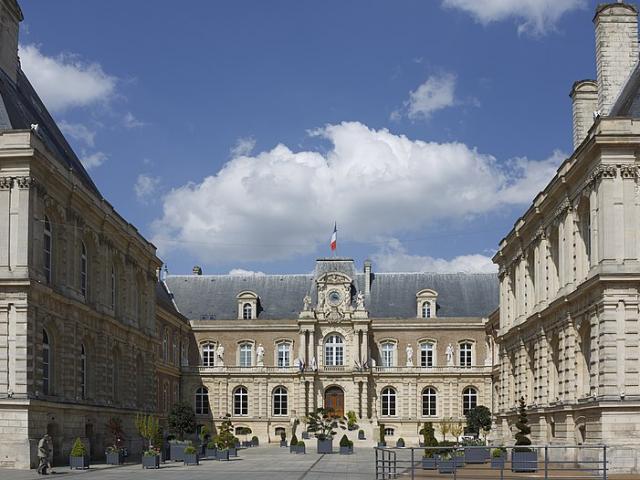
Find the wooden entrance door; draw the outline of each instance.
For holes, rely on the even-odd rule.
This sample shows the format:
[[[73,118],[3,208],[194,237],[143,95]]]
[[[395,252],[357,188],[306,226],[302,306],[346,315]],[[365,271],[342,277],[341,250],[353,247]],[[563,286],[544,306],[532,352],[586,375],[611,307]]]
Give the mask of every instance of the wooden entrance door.
[[[344,416],[344,394],[343,390],[339,387],[330,387],[325,391],[324,408],[333,410],[333,414],[340,417]]]

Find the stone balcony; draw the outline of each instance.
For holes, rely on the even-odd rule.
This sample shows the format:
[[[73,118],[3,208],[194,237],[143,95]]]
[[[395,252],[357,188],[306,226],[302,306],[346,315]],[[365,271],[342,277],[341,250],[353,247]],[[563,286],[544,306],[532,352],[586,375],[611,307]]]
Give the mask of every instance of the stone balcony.
[[[194,366],[182,367],[182,372],[207,376],[224,375],[245,375],[284,374],[288,375],[337,374],[365,374],[370,373],[378,375],[492,375],[492,365],[478,365],[469,367],[453,366],[434,366],[430,367],[412,366],[405,366],[385,367],[379,366],[368,368],[352,366],[320,366],[314,370],[308,367],[301,371],[298,367],[254,366],[243,367],[239,366]]]

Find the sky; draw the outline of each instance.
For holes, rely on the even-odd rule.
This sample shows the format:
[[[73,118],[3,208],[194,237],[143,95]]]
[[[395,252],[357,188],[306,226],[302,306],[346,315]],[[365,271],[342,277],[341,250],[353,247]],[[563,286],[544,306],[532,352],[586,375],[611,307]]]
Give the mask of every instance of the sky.
[[[190,273],[196,263],[208,274],[302,273],[312,271],[315,258],[332,255],[328,246],[335,221],[338,229],[338,256],[353,257],[361,268],[364,258],[372,259],[375,271],[494,272],[491,259],[501,241],[572,150],[570,87],[575,80],[595,77],[593,19],[596,2],[589,0],[307,0],[147,1],[21,0],[24,16],[20,36],[20,63],[105,198],[152,243],[172,274]]]

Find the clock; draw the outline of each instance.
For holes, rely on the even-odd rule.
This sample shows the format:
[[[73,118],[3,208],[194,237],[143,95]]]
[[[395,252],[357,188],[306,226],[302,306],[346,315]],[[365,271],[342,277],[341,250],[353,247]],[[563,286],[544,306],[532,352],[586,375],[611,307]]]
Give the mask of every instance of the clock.
[[[333,306],[335,306],[339,304],[342,300],[342,296],[338,291],[332,290],[334,291],[329,292],[327,298],[328,296],[328,303]]]

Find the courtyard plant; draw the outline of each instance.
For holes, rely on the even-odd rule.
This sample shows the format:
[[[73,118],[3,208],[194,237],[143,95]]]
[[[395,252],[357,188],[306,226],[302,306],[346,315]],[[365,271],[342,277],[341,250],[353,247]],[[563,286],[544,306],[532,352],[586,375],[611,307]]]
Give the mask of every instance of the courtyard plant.
[[[124,432],[121,419],[117,417],[112,417],[104,424],[110,438],[111,443],[106,450],[106,463],[112,465],[118,465],[124,463]]]
[[[196,418],[195,413],[191,405],[185,402],[178,402],[172,406],[167,419],[167,423],[169,430],[177,436],[180,441],[184,441],[186,434],[194,433],[196,429]]]
[[[183,457],[184,455],[184,465],[198,465],[199,463],[198,452],[195,446],[189,445],[184,448]]]
[[[78,436],[74,442],[70,453],[69,462],[71,469],[85,469],[89,468],[90,464],[88,453],[86,447]]]
[[[347,423],[347,429],[350,431],[358,429],[357,418],[356,413],[353,411],[349,411],[346,413]]]
[[[469,410],[465,413],[467,429],[469,432],[473,432],[486,439],[491,429],[492,423],[492,417],[489,408],[483,405],[479,405]]]
[[[526,410],[526,405],[524,397],[519,398],[518,413],[518,418],[515,425],[518,431],[515,435],[515,447],[512,452],[512,472],[535,472],[537,469],[537,452],[528,446],[532,443],[529,437],[532,428],[528,425],[528,418]]]
[[[291,440],[289,444],[289,449],[290,453],[295,453],[297,444],[298,444],[298,440],[296,434],[294,433],[291,438]]]
[[[252,441],[247,439],[248,435],[250,435],[252,432],[251,428],[245,426],[241,426],[236,428],[235,431],[237,435],[241,435],[245,438],[243,439],[241,445],[244,447],[249,447],[253,446],[253,442]]]
[[[352,454],[353,452],[353,442],[348,438],[346,434],[344,434],[341,438],[339,444],[340,448],[339,452],[341,455],[345,455]]]
[[[143,468],[158,468],[160,460],[160,451],[162,438],[158,419],[151,415],[142,415],[138,414],[135,419],[135,423],[138,433],[144,442],[144,450],[142,460],[143,464]]]
[[[211,435],[211,431],[207,425],[201,425],[198,430],[198,437],[200,441],[200,454],[204,454]]]
[[[314,434],[317,440],[317,453],[332,453],[332,446],[333,438],[336,434],[338,428],[342,429],[346,428],[342,419],[334,414],[332,409],[318,408],[316,411],[309,414],[306,419],[307,427],[307,431]]]
[[[297,442],[295,454],[305,454],[306,452],[306,446],[304,441],[301,440]]]
[[[253,436],[251,440],[252,444],[252,446],[256,447],[259,446],[259,440],[257,436]]]
[[[506,449],[503,447],[499,447],[491,449],[491,468],[496,469],[503,469],[504,467],[506,456]]]
[[[230,454],[236,455],[236,449],[235,438],[232,432],[234,428],[229,414],[227,414],[221,424],[219,429],[219,433],[214,438],[216,446],[216,460],[229,460]]]
[[[444,418],[438,425],[438,427],[443,438],[443,441],[446,441],[447,434],[451,432],[452,420],[451,418]]]
[[[283,429],[280,433],[280,447],[287,447],[286,433]]]
[[[211,439],[207,444],[205,450],[205,457],[210,458],[215,458],[217,449],[217,447],[214,439]]]
[[[447,474],[453,473],[456,467],[454,457],[452,451],[447,451],[440,454],[438,457],[437,467],[440,474],[444,473]]]
[[[423,438],[422,443],[425,448],[424,455],[422,461],[422,468],[432,470],[436,468],[436,450],[433,448],[438,446],[438,442],[435,436],[434,428],[430,422],[425,422],[420,432]]]

